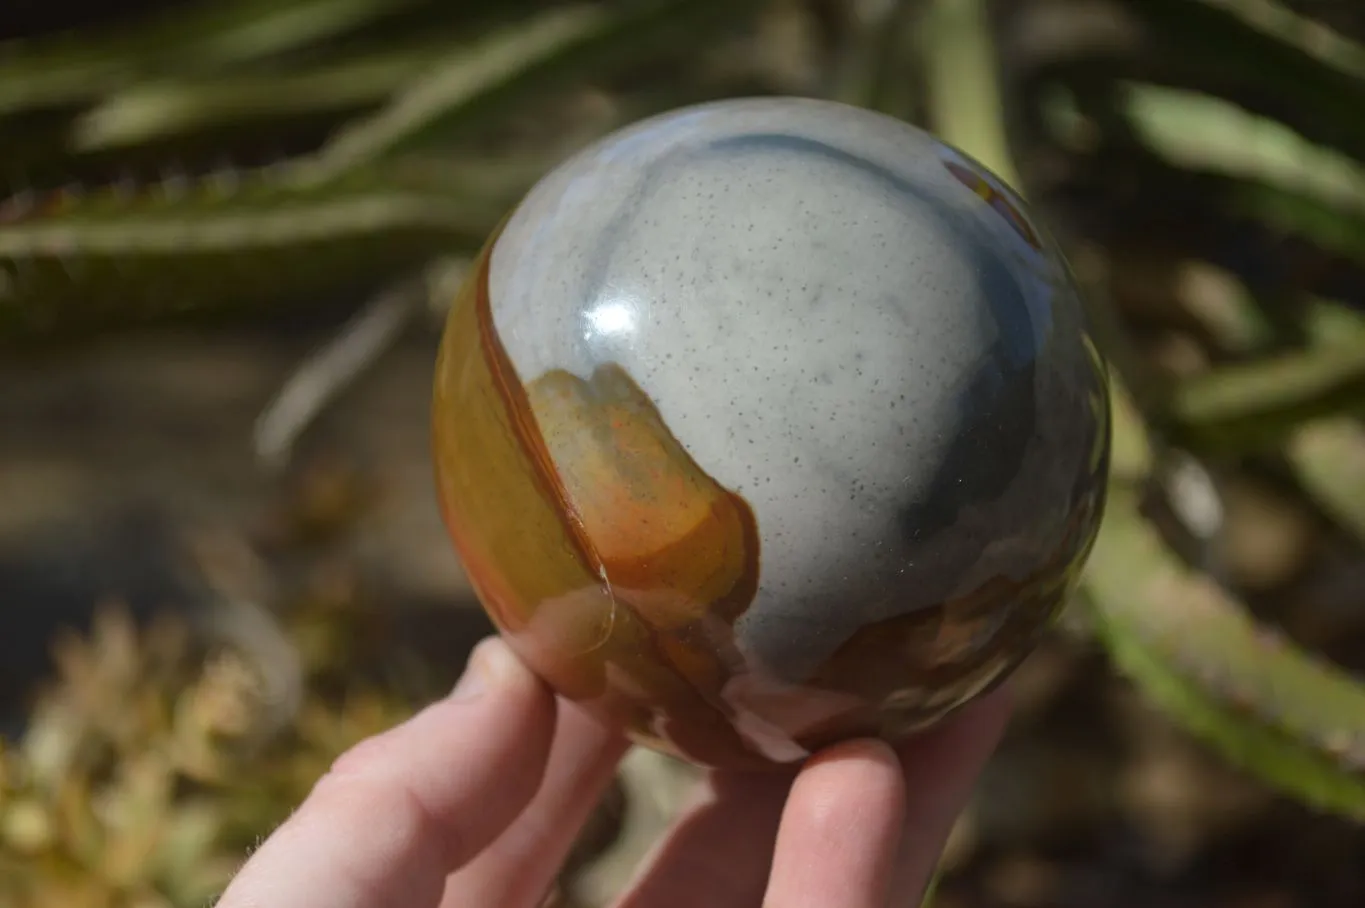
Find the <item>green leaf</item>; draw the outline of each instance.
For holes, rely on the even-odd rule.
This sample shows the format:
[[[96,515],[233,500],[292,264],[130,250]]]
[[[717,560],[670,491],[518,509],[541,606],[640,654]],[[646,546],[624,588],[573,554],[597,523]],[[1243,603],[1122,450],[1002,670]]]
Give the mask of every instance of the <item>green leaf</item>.
[[[458,48],[437,64],[430,74],[402,93],[380,112],[345,129],[320,152],[309,168],[315,178],[324,179],[408,147],[437,125],[448,122],[453,112],[461,111],[481,94],[539,64],[543,66],[578,43],[601,37],[617,20],[604,5],[580,4],[551,10],[529,21],[508,27],[476,42],[473,46]]]
[[[1342,343],[1274,356],[1242,364],[1225,366],[1185,380],[1172,392],[1169,415],[1176,422],[1182,441],[1204,451],[1237,451],[1273,445],[1283,440],[1294,428],[1310,420],[1336,413],[1365,411],[1365,347]]]
[[[1287,440],[1285,454],[1299,481],[1311,497],[1337,524],[1365,543],[1365,427],[1356,421],[1345,419],[1315,421],[1300,428]]]
[[[1365,53],[1354,53],[1339,42],[1330,54],[1314,53],[1311,39],[1292,29],[1269,30],[1227,4],[1198,0],[1141,0],[1129,6],[1149,30],[1150,46],[1175,68],[1178,82],[1201,73],[1209,82],[1270,103],[1277,115],[1318,143],[1337,146],[1357,156],[1365,155],[1365,118],[1358,116],[1365,103]]]
[[[1310,197],[1269,187],[1244,184],[1228,186],[1227,208],[1232,213],[1248,216],[1275,227],[1284,234],[1295,235],[1311,241],[1317,247],[1365,263],[1365,213],[1348,211],[1321,202]]]
[[[935,131],[951,143],[975,157],[1012,188],[1022,184],[1006,143],[994,50],[987,25],[986,10],[982,0],[936,0],[927,19],[924,37],[930,99],[930,124]]]
[[[486,168],[462,168],[448,161],[439,169],[389,167],[383,172],[358,172],[323,186],[294,184],[280,169],[222,175],[182,185],[168,184],[142,188],[130,198],[111,189],[80,197],[57,197],[31,217],[0,226],[0,338],[100,326],[170,313],[252,302],[259,306],[285,299],[322,299],[420,266],[437,254],[477,248],[523,188],[527,173]]]
[[[238,0],[234,2],[199,4],[102,34],[85,34],[0,46],[0,116],[28,109],[87,104],[111,91],[134,84],[139,79],[168,73],[207,72],[226,66],[261,60],[360,29],[424,0]]]
[[[87,153],[163,140],[198,130],[235,124],[246,128],[303,114],[347,114],[378,106],[430,68],[446,48],[427,46],[409,48],[300,71],[237,74],[171,81],[146,81],[117,93],[75,119],[70,131],[72,150]]]
[[[1114,490],[1082,583],[1095,627],[1120,670],[1171,717],[1220,752],[1229,761],[1311,806],[1365,822],[1365,682],[1295,646],[1281,635],[1251,619],[1243,606],[1205,576],[1184,567],[1140,514],[1135,494],[1129,490]]]
[[[1087,562],[1081,590],[1093,626],[1117,666],[1168,716],[1260,779],[1315,806],[1365,822],[1365,682],[1299,648],[1252,619],[1244,606],[1205,575],[1186,567],[1142,515],[1137,491],[1151,467],[1152,445],[1137,410],[1116,376],[1112,386],[1112,481],[1101,530]],[[945,41],[938,75],[944,89],[936,93],[936,120],[945,138],[982,160],[1012,173],[1002,125],[986,122],[991,114],[1000,118],[989,61],[980,53],[954,71]],[[1223,36],[1209,30],[1202,3],[1155,0],[1139,5],[1173,31],[1181,31],[1185,53],[1227,54],[1229,45],[1246,51],[1245,34],[1215,51],[1203,46]],[[1293,393],[1278,386],[1261,388],[1251,399],[1263,408],[1268,399],[1294,408],[1318,392],[1359,366],[1330,353],[1332,369],[1319,364],[1295,369]],[[1209,384],[1185,405],[1195,412],[1235,417],[1247,399]],[[976,28],[978,43],[988,40],[978,12],[960,6],[981,0],[940,0],[939,4],[963,29]],[[1251,56],[1239,66],[1258,66],[1263,61]],[[1275,59],[1282,67],[1302,64],[1290,54],[1291,62]]]
[[[1253,619],[1245,606],[1208,576],[1185,565],[1142,514],[1139,493],[1144,484],[1141,451],[1148,449],[1147,433],[1120,383],[1113,383],[1115,469],[1101,529],[1082,576],[1080,597],[1091,623],[1118,668],[1165,714],[1230,760],[1272,786],[1317,808],[1365,822],[1365,681],[1300,648],[1279,633]]]
[[[450,141],[509,112],[517,103],[547,88],[561,87],[600,77],[629,63],[647,60],[663,49],[673,49],[745,17],[759,4],[754,0],[655,0],[628,9],[584,3],[555,8],[526,22],[510,26],[460,50],[376,114],[363,119],[341,132],[306,165],[311,179],[326,179],[353,167],[421,147]]]
[[[1132,82],[1123,84],[1124,107],[1135,133],[1164,160],[1188,170],[1216,173],[1331,206],[1337,206],[1358,213],[1365,211],[1365,167],[1352,157],[1312,143],[1283,123],[1256,115],[1235,104],[1212,95]]]

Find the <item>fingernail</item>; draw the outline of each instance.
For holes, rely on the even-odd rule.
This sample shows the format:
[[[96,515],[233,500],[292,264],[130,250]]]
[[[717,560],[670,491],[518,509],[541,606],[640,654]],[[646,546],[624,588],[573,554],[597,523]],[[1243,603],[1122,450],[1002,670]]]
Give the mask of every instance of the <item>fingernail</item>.
[[[450,699],[456,701],[467,701],[475,699],[485,693],[489,686],[490,668],[489,648],[498,645],[498,641],[493,637],[482,641],[474,647],[469,656],[464,672],[451,693]]]

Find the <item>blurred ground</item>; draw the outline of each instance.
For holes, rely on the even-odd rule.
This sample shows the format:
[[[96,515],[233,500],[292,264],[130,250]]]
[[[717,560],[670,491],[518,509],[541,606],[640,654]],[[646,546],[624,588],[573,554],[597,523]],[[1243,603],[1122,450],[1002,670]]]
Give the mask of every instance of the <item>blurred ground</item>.
[[[7,352],[0,365],[0,731],[14,742],[31,726],[34,694],[60,670],[69,678],[74,656],[52,645],[58,627],[90,628],[97,605],[120,601],[145,621],[168,609],[186,616],[206,642],[230,642],[272,667],[265,700],[283,717],[301,701],[306,719],[284,745],[238,758],[285,805],[337,748],[445,689],[458,675],[469,647],[490,629],[445,538],[432,493],[427,423],[437,319],[419,320],[306,433],[287,472],[272,475],[251,454],[255,420],[307,354],[334,336],[348,312],[325,308],[305,318],[248,319],[246,325],[153,327],[41,351]],[[1085,634],[1061,627],[1015,678],[1019,713],[950,846],[937,904],[945,908],[1328,908],[1365,905],[1365,831],[1294,804],[1222,762],[1140,699]],[[1261,616],[1346,668],[1365,671],[1365,552],[1261,457],[1213,459],[1228,519],[1206,558]],[[1063,227],[1136,258],[1133,236],[1165,240],[1166,209],[1202,210],[1203,200],[1144,190],[1120,147],[1113,168],[1075,165],[1044,148],[1035,162]],[[637,752],[627,763],[621,792],[603,806],[565,887],[583,907],[601,905],[656,836],[694,774],[658,756]],[[1120,285],[1119,304],[1136,349],[1164,377],[1197,374],[1210,365],[1201,337],[1156,268]],[[769,56],[768,87],[803,85],[821,52],[809,34],[801,28],[771,25],[760,36]],[[95,6],[23,3],[0,10],[0,37],[83,19]],[[0,857],[0,883],[41,857],[57,832],[12,820],[0,833],[16,860]],[[276,814],[253,803],[236,826],[246,841]],[[169,699],[191,688],[192,669],[181,667],[158,682]],[[75,908],[121,904],[59,895],[22,905]],[[1230,258],[1259,256],[1258,235],[1228,234],[1239,242]],[[1359,270],[1332,271],[1310,256],[1308,274],[1359,277]],[[1042,45],[1050,33],[1036,22],[1018,32]],[[125,680],[134,669],[104,666]],[[224,782],[238,802],[251,798]]]

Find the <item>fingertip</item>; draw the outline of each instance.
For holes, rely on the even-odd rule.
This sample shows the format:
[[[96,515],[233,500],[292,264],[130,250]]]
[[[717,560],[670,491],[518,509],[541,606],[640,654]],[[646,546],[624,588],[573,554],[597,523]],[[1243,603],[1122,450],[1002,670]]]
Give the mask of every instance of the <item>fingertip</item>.
[[[811,820],[823,823],[822,815],[825,802],[832,798],[858,797],[877,798],[901,812],[904,799],[904,781],[899,758],[894,749],[883,740],[865,738],[846,741],[826,747],[806,760],[793,785],[791,799],[799,810],[813,811]]]
[[[870,760],[874,763],[882,763],[888,760],[894,763],[896,759],[894,751],[885,741],[875,738],[857,738],[836,743],[823,748],[808,757],[802,765],[802,773],[808,772],[813,768],[852,759]]]
[[[447,696],[428,705],[397,726],[354,745],[337,758],[318,785],[333,783],[337,777],[377,772],[385,775],[403,768],[412,761],[399,758],[406,740],[414,738],[460,741],[471,737],[460,731],[494,722],[503,732],[513,732],[521,743],[513,759],[501,767],[511,777],[503,787],[517,792],[527,786],[516,783],[522,766],[527,767],[538,777],[548,755],[556,715],[555,698],[549,687],[520,660],[500,636],[489,636],[471,648],[462,676]],[[436,754],[436,759],[458,757],[458,753]]]
[[[786,906],[843,904],[853,906],[883,906],[891,884],[905,810],[905,783],[897,755],[890,746],[880,740],[862,739],[829,746],[808,760],[797,777],[782,816],[767,897],[769,902]]]
[[[856,739],[827,747],[807,760],[793,786],[783,823],[790,821],[802,828],[819,832],[822,836],[834,840],[850,832],[849,825],[855,824],[860,828],[853,833],[873,841],[898,828],[904,811],[906,792],[900,760],[891,746],[878,739]]]
[[[467,698],[470,693],[478,693],[489,688],[536,693],[549,693],[548,687],[515,653],[504,638],[499,635],[492,635],[483,639],[471,650],[464,673],[452,692],[452,697],[459,699]]]
[[[495,905],[501,908],[528,908],[541,903],[594,808],[610,785],[629,744],[621,729],[605,725],[578,705],[562,699],[558,701],[555,736],[544,777],[533,799],[521,814],[487,850],[447,879],[445,905]]]
[[[1004,734],[1013,708],[1007,683],[970,704],[934,728],[897,747],[906,785],[905,821],[892,889],[892,904],[919,904],[951,831],[959,816],[967,807],[978,778]]]

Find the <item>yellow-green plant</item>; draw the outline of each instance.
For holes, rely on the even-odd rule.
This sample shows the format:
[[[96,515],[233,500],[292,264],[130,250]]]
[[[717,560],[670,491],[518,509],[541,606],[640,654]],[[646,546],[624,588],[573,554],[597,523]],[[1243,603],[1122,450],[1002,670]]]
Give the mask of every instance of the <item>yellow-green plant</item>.
[[[412,708],[398,698],[358,689],[337,703],[310,696],[287,726],[262,739],[258,725],[271,713],[260,701],[258,677],[249,660],[231,650],[202,654],[182,621],[167,617],[140,631],[123,608],[101,608],[89,638],[65,634],[56,644],[57,676],[38,699],[22,739],[0,748],[0,903],[18,908],[167,908],[208,904],[261,836],[275,827],[345,748],[406,718]]]

